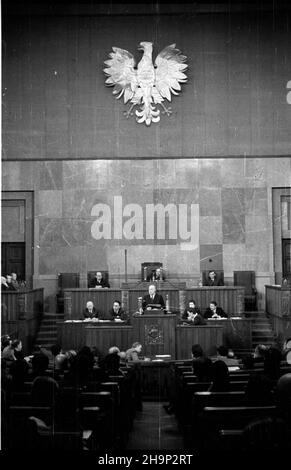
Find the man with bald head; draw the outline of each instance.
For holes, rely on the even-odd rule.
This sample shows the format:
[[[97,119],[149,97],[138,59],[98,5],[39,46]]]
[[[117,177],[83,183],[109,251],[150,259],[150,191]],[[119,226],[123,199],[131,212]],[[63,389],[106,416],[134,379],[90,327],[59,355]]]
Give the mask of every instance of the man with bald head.
[[[164,308],[165,306],[164,300],[162,296],[156,292],[156,286],[153,284],[152,283],[149,287],[149,293],[143,297],[143,309],[144,309],[148,306],[146,305],[152,304],[161,305],[161,308]]]

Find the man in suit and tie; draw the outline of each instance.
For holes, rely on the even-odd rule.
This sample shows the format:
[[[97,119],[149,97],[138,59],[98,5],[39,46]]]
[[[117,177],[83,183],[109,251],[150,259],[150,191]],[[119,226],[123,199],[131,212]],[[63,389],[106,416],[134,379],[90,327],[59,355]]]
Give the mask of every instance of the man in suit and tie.
[[[104,279],[102,273],[100,272],[96,272],[96,274],[94,278],[90,281],[89,287],[92,288],[110,288],[110,286],[108,282]]]
[[[221,307],[218,307],[216,301],[211,301],[209,306],[206,310],[204,316],[205,319],[213,318],[214,319],[228,318],[228,316]]]
[[[86,308],[83,313],[83,318],[85,319],[89,319],[98,318],[100,312],[98,312],[94,305],[92,301],[88,301],[86,304]]]
[[[165,308],[165,305],[164,300],[162,296],[156,292],[156,286],[152,284],[149,287],[149,294],[145,295],[143,299],[143,309],[144,309],[150,304],[157,304],[161,305],[162,308]]]
[[[218,279],[217,273],[213,270],[214,271],[210,271],[204,285],[209,286],[222,286],[224,285],[222,280],[220,279]]]

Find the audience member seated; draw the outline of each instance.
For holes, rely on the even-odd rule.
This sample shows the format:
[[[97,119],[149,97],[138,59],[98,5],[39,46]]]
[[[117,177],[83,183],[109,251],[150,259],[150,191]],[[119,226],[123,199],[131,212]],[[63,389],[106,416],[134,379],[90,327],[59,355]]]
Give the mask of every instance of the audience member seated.
[[[31,360],[31,364],[32,368],[31,373],[32,378],[34,378],[40,376],[44,376],[47,374],[47,370],[49,366],[49,360],[48,356],[41,352],[38,352],[33,356]]]
[[[268,349],[268,347],[262,344],[260,344],[256,346],[253,357],[254,359],[254,364],[263,364],[265,357],[266,352]]]
[[[32,402],[33,406],[53,407],[57,399],[59,387],[57,383],[53,378],[44,376],[40,376],[35,378],[32,385],[31,394]]]
[[[17,290],[12,281],[12,277],[9,273],[6,277],[8,288],[8,290],[12,291],[16,291]]]
[[[205,281],[204,285],[207,286],[222,286],[224,285],[222,280],[217,278],[217,273],[213,270],[209,272],[208,275],[207,279]]]
[[[207,323],[206,322],[200,311],[198,307],[196,307],[196,304],[194,300],[189,300],[188,305],[188,306],[184,311],[182,317],[183,322],[195,325],[204,325]]]
[[[13,361],[10,367],[10,372],[12,379],[11,385],[13,390],[16,391],[20,391],[24,389],[24,383],[28,378],[29,366],[26,360],[24,359],[21,359]]]
[[[147,281],[163,281],[165,280],[165,276],[163,270],[160,268],[155,269],[157,270],[153,270],[147,278]]]
[[[228,368],[224,361],[219,360],[215,362],[214,362],[212,366],[212,382],[208,390],[208,391],[213,392],[225,392],[229,391],[229,373]]]
[[[203,350],[199,344],[196,344],[192,346],[192,354],[193,360],[192,364],[193,370],[193,374],[197,376],[199,382],[210,382],[212,378],[212,363],[211,359],[204,355],[204,354]]]
[[[67,377],[71,384],[80,387],[86,385],[90,379],[92,374],[94,363],[94,357],[89,347],[85,346],[79,350],[72,362]]]
[[[277,349],[273,347],[269,347],[265,353],[264,366],[263,371],[255,371],[251,373],[248,383],[246,387],[245,396],[247,404],[256,406],[266,404],[264,405],[272,404],[274,400],[274,393],[277,382],[280,376],[280,372],[281,352]]]
[[[2,354],[2,359],[6,360],[7,361],[14,361],[18,359],[23,359],[22,346],[22,342],[19,340],[15,340],[11,342],[12,343],[3,349]]]
[[[226,346],[225,346],[222,345],[217,348],[217,360],[223,361],[228,367],[233,366],[238,366],[239,364],[239,360],[235,359],[232,355],[229,350]]]
[[[209,306],[206,310],[204,316],[205,319],[207,319],[211,318],[216,319],[227,318],[228,316],[221,307],[218,307],[216,301],[211,301]]]
[[[258,456],[262,453],[267,452],[267,455],[270,455],[270,452],[274,452],[279,456],[279,452],[290,450],[290,440],[287,426],[283,419],[276,417],[267,417],[251,421],[244,429],[242,439],[243,448],[250,456],[253,451]]]
[[[84,311],[83,312],[83,318],[86,319],[91,319],[95,318],[96,319],[101,317],[101,316],[100,312],[96,309],[92,301],[88,301],[86,304],[86,307]]]
[[[121,304],[119,300],[116,300],[113,302],[113,306],[109,312],[109,317],[111,321],[118,321],[122,320],[123,321],[127,321],[127,316],[125,312],[121,307]]]
[[[67,361],[67,357],[65,353],[63,353],[61,346],[58,344],[54,344],[56,345],[52,345],[51,349],[52,357],[52,362],[51,366],[55,372],[59,373],[65,369],[66,367]]]
[[[118,347],[114,346],[109,349],[108,353],[103,360],[100,365],[104,372],[107,376],[114,375],[123,375],[123,373],[120,369],[120,355],[121,353]]]
[[[286,423],[290,430],[291,428],[291,373],[287,373],[280,377],[277,384],[276,391],[276,399],[279,415]]]
[[[139,354],[140,354],[142,350],[142,346],[141,343],[137,342],[134,342],[131,348],[126,351],[126,358],[128,361],[132,361],[136,362],[140,360],[139,358]]]
[[[102,273],[100,272],[96,272],[95,278],[91,279],[89,287],[92,288],[110,288],[110,286],[108,282],[104,279]]]
[[[159,305],[162,307],[160,308],[165,308],[165,305],[164,300],[162,296],[156,292],[156,286],[153,284],[152,283],[149,287],[149,293],[144,296],[143,299],[143,309],[146,309],[147,306],[151,304],[155,305]]]
[[[1,277],[1,291],[8,291],[9,289],[9,284],[8,286],[6,277],[2,276]]]

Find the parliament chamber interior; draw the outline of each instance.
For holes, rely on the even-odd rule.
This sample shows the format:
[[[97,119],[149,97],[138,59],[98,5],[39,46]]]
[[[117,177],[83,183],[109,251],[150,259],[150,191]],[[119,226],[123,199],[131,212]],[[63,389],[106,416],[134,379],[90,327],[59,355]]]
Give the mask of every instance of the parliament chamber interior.
[[[202,0],[179,3],[156,1],[145,3],[97,2],[82,0],[2,0],[2,102],[1,359],[1,450],[36,449],[103,453],[142,450],[185,454],[273,452],[291,452],[291,4],[287,1],[238,1]]]

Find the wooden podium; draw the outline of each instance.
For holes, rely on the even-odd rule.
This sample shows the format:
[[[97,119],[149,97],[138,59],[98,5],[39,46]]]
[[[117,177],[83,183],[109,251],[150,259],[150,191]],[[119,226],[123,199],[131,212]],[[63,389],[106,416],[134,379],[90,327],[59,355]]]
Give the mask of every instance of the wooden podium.
[[[157,355],[170,354],[172,359],[175,359],[176,350],[175,345],[175,330],[177,323],[177,316],[172,314],[157,313],[145,314],[141,315],[137,314],[132,315],[132,321],[134,341],[138,340],[142,343],[144,356],[151,357]]]

